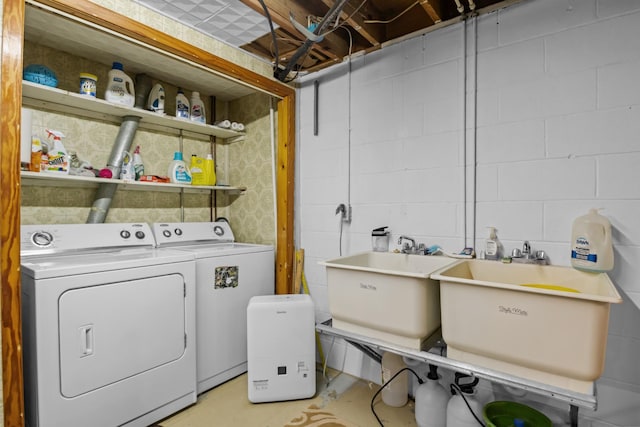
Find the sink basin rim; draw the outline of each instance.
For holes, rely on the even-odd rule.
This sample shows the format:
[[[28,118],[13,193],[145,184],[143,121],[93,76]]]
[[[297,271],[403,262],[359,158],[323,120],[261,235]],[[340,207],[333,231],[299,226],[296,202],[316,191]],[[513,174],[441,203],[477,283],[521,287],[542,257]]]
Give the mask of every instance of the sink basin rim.
[[[318,262],[319,264],[328,267],[350,270],[371,272],[372,273],[410,277],[430,279],[433,272],[442,270],[455,264],[458,260],[438,255],[423,255],[386,252],[365,251],[349,255]],[[393,257],[399,259],[419,261],[423,260],[427,262],[436,261],[437,264],[443,264],[435,266],[428,271],[423,272],[389,268],[373,267],[365,265],[349,264],[344,262],[348,260],[366,256],[373,257]]]
[[[554,265],[520,264],[505,264],[495,261],[479,260],[461,260],[453,264],[444,267],[433,272],[430,277],[434,280],[440,281],[441,286],[447,286],[447,282],[453,282],[477,286],[482,286],[512,290],[522,292],[527,292],[587,300],[610,303],[622,303],[622,298],[606,273],[593,273],[576,270],[571,267]],[[479,263],[492,263],[491,265],[501,268],[538,269],[565,269],[577,275],[584,275],[585,278],[594,278],[599,275],[606,282],[609,295],[596,294],[583,292],[570,292],[559,290],[521,286],[525,283],[543,283],[535,279],[529,282],[522,282],[522,284],[513,284],[487,280],[461,277],[453,275],[447,273],[465,263]],[[546,283],[550,285],[557,285],[557,283]]]

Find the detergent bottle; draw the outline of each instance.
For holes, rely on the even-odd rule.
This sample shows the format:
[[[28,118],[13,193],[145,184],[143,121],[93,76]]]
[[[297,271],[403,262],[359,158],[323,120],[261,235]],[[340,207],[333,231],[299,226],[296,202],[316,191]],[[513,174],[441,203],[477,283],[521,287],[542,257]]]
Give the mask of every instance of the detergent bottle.
[[[206,180],[205,165],[205,159],[194,154],[191,156],[190,171],[192,178],[192,185],[208,185]]]
[[[447,417],[447,406],[451,396],[446,390],[438,381],[437,366],[429,364],[429,372],[427,376],[427,381],[418,386],[415,395],[415,416],[418,427],[446,427]]]
[[[148,97],[146,106],[148,110],[155,112],[159,114],[164,114],[165,93],[164,87],[160,83],[156,83],[151,90]]]
[[[135,92],[133,80],[123,71],[123,65],[119,62],[113,62],[112,68],[109,72],[105,94],[105,100],[111,103],[133,108],[135,100]]]
[[[588,213],[575,219],[572,226],[571,249],[571,262],[573,267],[580,270],[599,272],[605,272],[613,269],[614,263],[614,257],[612,243],[611,224],[607,218],[599,214],[597,209],[590,209]]]
[[[168,169],[168,173],[171,183],[187,184],[191,184],[192,180],[191,175],[188,168],[183,160],[182,152],[175,151],[173,160],[170,164]]]
[[[69,158],[68,153],[63,144],[61,138],[65,137],[62,132],[54,130],[46,130],[49,138],[53,138],[53,143],[48,143],[49,149],[47,155],[48,161],[44,171],[50,173],[69,174]]]
[[[206,122],[205,107],[199,95],[199,92],[195,91],[191,95],[190,118],[191,120],[197,122],[205,124]]]
[[[189,102],[184,93],[182,89],[178,89],[176,100],[176,108],[175,117],[181,119],[190,119],[190,106]]]
[[[212,154],[207,154],[205,161],[204,166],[206,185],[213,186],[216,184],[215,164],[213,159]]]

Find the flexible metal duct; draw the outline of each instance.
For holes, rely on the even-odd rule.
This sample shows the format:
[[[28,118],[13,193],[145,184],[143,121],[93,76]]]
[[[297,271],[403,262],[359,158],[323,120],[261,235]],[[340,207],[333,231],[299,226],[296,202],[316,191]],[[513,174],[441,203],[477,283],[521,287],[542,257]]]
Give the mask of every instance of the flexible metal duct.
[[[107,168],[110,169],[114,178],[118,178],[120,174],[124,153],[130,150],[134,138],[141,118],[137,116],[124,116],[107,164]],[[114,196],[118,185],[107,181],[99,185],[95,198],[87,219],[86,223],[104,223]],[[144,109],[147,97],[151,89],[151,79],[147,76],[143,74],[136,76],[136,87],[135,108]]]

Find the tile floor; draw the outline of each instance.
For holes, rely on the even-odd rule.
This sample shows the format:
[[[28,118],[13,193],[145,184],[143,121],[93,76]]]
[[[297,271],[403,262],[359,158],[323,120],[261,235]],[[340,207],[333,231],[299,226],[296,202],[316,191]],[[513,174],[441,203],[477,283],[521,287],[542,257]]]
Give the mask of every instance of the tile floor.
[[[298,426],[349,427],[371,427],[379,425],[371,411],[370,404],[372,397],[380,386],[348,375],[331,372],[329,383],[318,373],[318,391],[312,399],[254,404],[249,401],[247,395],[247,375],[243,374],[199,396],[198,403],[158,423],[162,427],[290,427]],[[385,427],[415,427],[414,405],[411,399],[403,408],[392,408],[385,405],[378,396],[374,407]]]

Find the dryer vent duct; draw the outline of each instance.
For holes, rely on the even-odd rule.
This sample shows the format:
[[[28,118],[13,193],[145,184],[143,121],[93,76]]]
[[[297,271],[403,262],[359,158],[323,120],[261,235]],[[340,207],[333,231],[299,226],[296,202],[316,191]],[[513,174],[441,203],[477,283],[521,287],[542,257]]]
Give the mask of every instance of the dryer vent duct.
[[[134,116],[124,116],[121,125],[115,141],[106,168],[110,169],[114,178],[119,177],[121,169],[124,153],[130,149],[140,121],[140,117]],[[86,223],[104,223],[117,188],[117,184],[106,182],[99,185],[95,198],[87,219]],[[136,89],[135,108],[144,109],[147,96],[151,89],[151,78],[144,74],[136,76]]]

